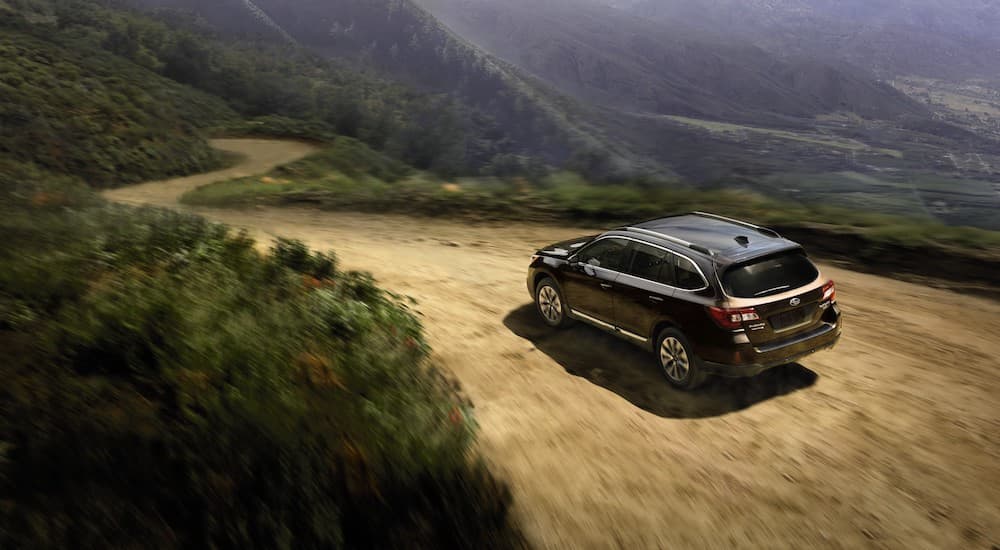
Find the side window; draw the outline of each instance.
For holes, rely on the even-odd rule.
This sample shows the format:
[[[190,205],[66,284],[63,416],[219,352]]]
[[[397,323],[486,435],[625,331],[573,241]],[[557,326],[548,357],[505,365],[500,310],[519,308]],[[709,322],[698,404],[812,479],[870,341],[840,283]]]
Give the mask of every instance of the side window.
[[[617,271],[621,270],[627,257],[627,249],[629,242],[623,239],[608,238],[599,241],[582,250],[577,257],[578,261],[599,267]]]
[[[673,284],[663,280],[661,274],[664,270],[664,266],[670,266],[669,253],[661,249],[643,244],[637,243],[633,245],[634,251],[632,262],[628,273],[637,277],[652,281],[663,282],[667,284]],[[671,270],[667,270],[669,275]]]
[[[690,260],[679,256],[674,256],[675,277],[676,281],[675,286],[682,289],[689,290],[695,290],[703,288],[706,284],[696,267]]]

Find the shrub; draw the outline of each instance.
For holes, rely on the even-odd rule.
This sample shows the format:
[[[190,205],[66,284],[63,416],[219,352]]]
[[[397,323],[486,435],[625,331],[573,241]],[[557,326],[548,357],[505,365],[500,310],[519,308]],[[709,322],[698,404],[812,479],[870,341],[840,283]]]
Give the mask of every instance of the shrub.
[[[421,326],[400,299],[379,289],[369,274],[338,272],[333,254],[318,254],[296,241],[280,240],[262,257],[247,237],[195,217],[149,209],[136,210],[101,205],[53,210],[4,202],[4,209],[22,214],[0,218],[0,230],[14,237],[0,254],[0,345],[12,352],[0,366],[0,525],[0,547],[457,547],[508,547],[522,544],[508,517],[511,493],[470,453],[475,431],[467,403],[448,379],[430,365]],[[56,273],[62,282],[51,287],[46,281]]]

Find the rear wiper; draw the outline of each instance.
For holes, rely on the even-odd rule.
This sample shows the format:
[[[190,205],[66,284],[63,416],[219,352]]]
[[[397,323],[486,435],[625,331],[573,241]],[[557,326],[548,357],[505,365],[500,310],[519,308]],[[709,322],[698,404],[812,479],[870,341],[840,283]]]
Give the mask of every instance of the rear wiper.
[[[783,290],[791,287],[789,286],[791,285],[783,285],[781,286],[780,286],[761,291],[754,294],[755,297],[770,293],[774,291]]]

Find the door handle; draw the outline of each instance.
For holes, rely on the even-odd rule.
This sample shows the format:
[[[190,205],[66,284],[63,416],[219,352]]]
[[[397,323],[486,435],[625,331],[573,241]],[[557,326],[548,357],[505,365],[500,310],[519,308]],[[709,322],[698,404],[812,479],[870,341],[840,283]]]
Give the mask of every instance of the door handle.
[[[614,286],[608,283],[601,283],[600,286],[603,289],[607,290],[612,288]]]
[[[649,295],[651,296],[648,296],[649,300],[656,302],[664,302],[664,299],[661,297],[653,295]]]

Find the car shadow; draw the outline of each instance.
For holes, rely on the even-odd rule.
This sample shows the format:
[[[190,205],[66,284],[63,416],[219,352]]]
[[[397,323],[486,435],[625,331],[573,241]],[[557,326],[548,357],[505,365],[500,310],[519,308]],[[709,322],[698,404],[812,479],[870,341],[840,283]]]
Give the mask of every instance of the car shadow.
[[[753,378],[731,379],[711,376],[704,386],[691,392],[680,391],[670,386],[656,364],[652,354],[638,347],[583,323],[577,323],[569,329],[552,329],[543,323],[532,304],[527,304],[507,314],[503,324],[515,334],[532,342],[538,350],[552,358],[569,373],[586,379],[617,394],[643,410],[667,418],[696,418],[717,416],[747,408],[761,402],[808,387],[816,383],[818,376],[815,372],[797,363],[771,369]]]

